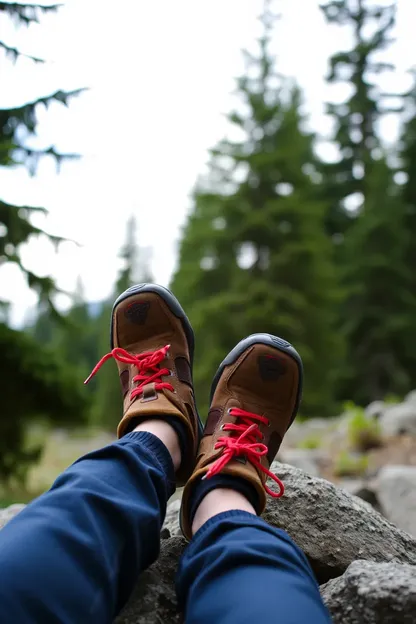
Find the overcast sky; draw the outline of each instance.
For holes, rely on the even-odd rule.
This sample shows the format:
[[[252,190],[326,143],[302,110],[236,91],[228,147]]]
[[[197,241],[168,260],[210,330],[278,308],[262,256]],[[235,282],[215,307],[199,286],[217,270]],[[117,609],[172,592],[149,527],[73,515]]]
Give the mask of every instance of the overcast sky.
[[[64,164],[58,176],[52,159],[42,162],[34,179],[22,168],[0,171],[1,197],[9,202],[45,206],[50,214],[38,222],[49,231],[77,241],[79,246],[66,242],[56,254],[46,241],[34,242],[22,250],[23,261],[39,274],[53,274],[61,288],[72,291],[81,274],[88,300],[98,300],[110,294],[119,265],[117,254],[124,238],[127,217],[137,215],[140,245],[152,248],[152,268],[156,281],[167,285],[174,267],[180,230],[190,206],[189,195],[198,175],[204,170],[208,148],[229,131],[224,115],[233,106],[234,77],[242,71],[241,47],[252,48],[259,26],[256,17],[262,8],[262,0],[67,0],[57,15],[45,17],[40,25],[16,31],[11,24],[0,21],[1,38],[29,53],[44,57],[48,62],[41,66],[22,59],[15,66],[0,53],[0,106],[17,105],[60,88],[90,87],[88,92],[73,100],[68,110],[58,104],[39,114],[38,146],[56,145],[60,150],[82,153],[81,160]],[[284,16],[276,31],[274,47],[278,56],[278,69],[301,83],[313,128],[325,135],[329,127],[323,112],[324,100],[344,98],[345,91],[324,86],[328,55],[350,43],[348,33],[325,24],[316,0],[281,0],[275,4]],[[410,85],[406,70],[416,64],[416,46],[414,36],[415,0],[398,0],[397,41],[387,58],[397,64],[397,72],[382,84],[389,89],[403,89]],[[0,295],[13,301],[13,322],[19,324],[36,301],[16,268],[8,264],[0,269]],[[385,119],[382,130],[386,141],[395,141],[398,126],[394,119]]]

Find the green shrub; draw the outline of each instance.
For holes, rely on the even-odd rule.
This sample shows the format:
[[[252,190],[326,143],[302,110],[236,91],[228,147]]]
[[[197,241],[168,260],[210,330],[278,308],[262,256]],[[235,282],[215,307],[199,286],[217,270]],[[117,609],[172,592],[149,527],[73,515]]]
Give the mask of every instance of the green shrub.
[[[402,402],[402,399],[398,396],[394,394],[388,394],[384,399],[384,403],[388,405],[394,405],[398,404]]]
[[[2,380],[0,420],[0,485],[12,487],[24,485],[29,468],[38,461],[41,455],[43,440],[39,431],[33,435],[34,427],[39,422],[47,422],[57,426],[81,424],[85,423],[88,409],[88,396],[79,385],[73,369],[54,352],[40,344],[26,332],[13,330],[0,322],[0,376]]]
[[[364,475],[368,469],[368,456],[364,455],[356,456],[352,455],[346,451],[342,451],[335,460],[334,470],[334,474],[339,477],[358,477]]]
[[[349,408],[350,418],[348,422],[348,434],[349,442],[352,448],[358,451],[364,452],[374,448],[379,448],[382,444],[382,438],[380,424],[376,419],[367,416],[362,408],[354,405],[353,408],[350,403]]]
[[[318,448],[322,445],[322,441],[320,437],[311,435],[303,440],[298,444],[298,448],[303,449],[313,450]]]

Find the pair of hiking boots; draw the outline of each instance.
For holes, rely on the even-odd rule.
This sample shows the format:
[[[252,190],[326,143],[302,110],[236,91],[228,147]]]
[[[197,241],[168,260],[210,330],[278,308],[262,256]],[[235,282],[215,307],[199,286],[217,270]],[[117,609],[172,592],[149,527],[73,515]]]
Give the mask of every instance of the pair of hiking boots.
[[[222,362],[214,378],[211,390],[210,408],[204,429],[198,414],[193,389],[192,372],[194,348],[194,334],[186,314],[173,294],[163,287],[153,284],[139,284],[129,289],[117,298],[113,308],[111,327],[111,352],[102,358],[90,375],[89,380],[109,358],[117,361],[124,400],[123,414],[117,430],[118,438],[133,430],[138,423],[153,418],[177,419],[185,433],[186,441],[183,445],[181,466],[176,476],[178,485],[184,485],[181,512],[181,527],[186,538],[191,539],[190,503],[194,489],[203,478],[208,479],[219,473],[244,479],[256,494],[256,512],[261,515],[266,503],[266,492],[276,497],[282,496],[284,489],[283,484],[269,469],[287,430],[293,422],[300,402],[302,382],[302,366],[300,356],[288,342],[268,334],[254,334],[239,342]],[[280,486],[276,493],[266,485],[268,475]]]

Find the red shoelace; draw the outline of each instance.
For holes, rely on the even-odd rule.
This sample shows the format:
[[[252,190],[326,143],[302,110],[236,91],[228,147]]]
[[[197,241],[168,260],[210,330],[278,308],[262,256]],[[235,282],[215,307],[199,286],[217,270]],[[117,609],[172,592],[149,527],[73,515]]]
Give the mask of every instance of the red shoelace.
[[[268,454],[268,447],[260,441],[265,438],[259,428],[259,424],[269,425],[269,421],[266,417],[237,408],[230,408],[229,414],[238,418],[238,422],[234,423],[228,423],[222,426],[222,430],[235,432],[236,435],[228,437],[219,437],[214,447],[216,449],[224,449],[223,453],[214,463],[204,477],[209,478],[219,473],[233,458],[241,456],[246,456],[247,460],[254,466],[275,481],[279,487],[279,492],[274,492],[264,483],[264,490],[271,496],[275,498],[281,497],[284,493],[284,485],[280,479],[272,472],[262,465],[261,458]]]
[[[169,368],[159,368],[159,364],[165,359],[166,355],[170,348],[170,344],[166,346],[157,350],[145,352],[137,355],[131,354],[121,348],[115,348],[109,353],[102,357],[84,383],[87,384],[91,379],[99,370],[105,362],[112,358],[122,363],[136,366],[138,370],[138,374],[133,377],[133,382],[137,382],[138,386],[133,389],[130,395],[131,400],[143,393],[143,388],[148,384],[154,382],[156,390],[167,389],[174,392],[174,387],[169,383],[161,380],[162,376],[167,376],[171,374]]]

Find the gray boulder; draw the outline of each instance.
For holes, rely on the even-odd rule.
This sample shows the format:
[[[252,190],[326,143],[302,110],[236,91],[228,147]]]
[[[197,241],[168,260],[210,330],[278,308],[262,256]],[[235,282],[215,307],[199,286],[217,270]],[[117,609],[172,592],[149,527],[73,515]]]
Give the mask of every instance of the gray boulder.
[[[379,420],[382,432],[384,436],[392,436],[406,434],[416,435],[416,402],[407,402],[389,407],[384,411]]]
[[[180,536],[181,532],[179,524],[179,512],[181,504],[181,499],[177,499],[170,502],[167,507],[166,515],[165,520],[162,531],[167,531],[169,532],[168,536]]]
[[[405,403],[416,405],[416,390],[413,390],[407,394],[404,401],[405,401]]]
[[[318,449],[318,456],[314,449],[287,449],[281,452],[283,453],[279,460],[283,463],[289,464],[313,476],[319,476],[318,460],[320,451]]]
[[[377,400],[369,404],[365,409],[365,415],[369,418],[375,418],[377,419],[381,417],[384,412],[386,408],[386,404],[383,401]]]
[[[342,576],[329,582],[320,589],[323,599],[331,613],[334,624],[414,624],[416,620],[416,566],[393,563],[377,563],[359,560],[352,563]]]
[[[269,498],[264,518],[271,524],[287,531],[308,557],[320,584],[341,575],[355,559],[369,559],[377,561],[396,561],[416,565],[416,540],[393,525],[367,502],[335,486],[326,480],[314,477],[292,466],[274,462],[271,469],[283,480],[286,489],[284,497],[277,499]],[[170,513],[171,505],[175,508],[179,504],[175,501],[168,506],[168,527],[172,535],[180,535],[178,513]],[[269,485],[273,488],[273,482],[269,480]]]
[[[294,422],[285,435],[285,437],[281,448],[284,449],[297,446],[307,439],[311,438],[315,438],[319,439],[324,438],[333,425],[333,422],[329,419],[319,418],[315,418],[302,422]]]
[[[174,584],[177,567],[179,560],[186,543],[183,538],[173,537],[162,540],[160,557],[151,567],[140,576],[136,587],[128,603],[113,624],[178,624],[184,620],[178,611]]]
[[[377,477],[377,496],[381,506],[382,513],[392,522],[402,529],[415,536],[416,536],[416,466],[398,466],[390,465],[382,468]]]
[[[416,565],[416,540],[392,524],[372,507],[369,503],[354,496],[325,480],[311,476],[292,466],[274,462],[271,469],[284,481],[286,489],[284,497],[277,499],[269,498],[264,518],[271,524],[287,531],[308,557],[320,583],[341,575],[354,560],[362,558],[377,561],[396,561]],[[180,535],[178,513],[179,502],[175,501],[168,506],[168,520],[166,525],[172,535]],[[271,488],[273,482],[269,481]]]
[[[274,462],[272,468],[285,483],[286,493],[282,499],[269,499],[265,515],[265,520],[278,527],[286,530],[307,555],[320,583],[342,575],[354,560],[360,559],[416,565],[416,540],[390,523],[364,501],[336,487],[327,481],[309,475],[295,467]],[[133,596],[117,620],[117,624],[175,624],[181,621],[177,611],[174,587],[174,577],[179,559],[186,542],[180,537],[168,537],[179,532],[178,515],[179,500],[175,500],[169,506],[164,532],[166,539],[162,539],[160,559],[141,576]],[[9,518],[24,506],[14,506],[3,511],[3,517]],[[366,615],[350,622],[369,624],[382,620],[368,620]],[[324,589],[329,593],[331,585]],[[407,620],[402,620],[400,624],[407,624]],[[348,620],[337,620],[348,624]],[[404,594],[406,601],[409,594]]]
[[[416,539],[396,527],[364,501],[335,486],[328,481],[310,476],[293,467],[274,462],[271,469],[284,481],[286,488],[285,495],[280,499],[269,499],[264,517],[266,521],[273,525],[286,530],[308,557],[320,584],[341,575],[355,559],[367,559],[382,562],[394,560],[400,562],[416,565]]]
[[[373,480],[370,481],[362,479],[345,478],[335,484],[337,487],[345,490],[350,494],[355,496],[370,504],[375,509],[380,512],[381,511],[376,492],[376,487]]]

